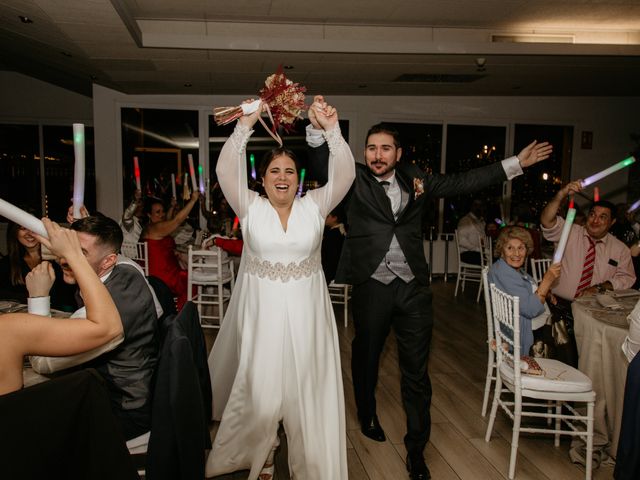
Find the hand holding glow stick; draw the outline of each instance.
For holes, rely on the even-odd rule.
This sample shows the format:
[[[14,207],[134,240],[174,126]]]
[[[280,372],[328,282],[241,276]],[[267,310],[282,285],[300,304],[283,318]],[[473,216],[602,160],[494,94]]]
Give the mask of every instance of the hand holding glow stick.
[[[592,184],[621,169],[633,164],[637,160],[632,156],[625,159],[602,171],[588,177],[582,181],[582,186],[583,188]]]
[[[565,222],[557,248],[554,254],[553,260],[553,264],[560,263],[562,259],[572,225],[576,215],[576,209],[572,208],[568,208],[567,214]]]
[[[192,191],[194,191],[198,190],[193,160],[192,154],[188,154],[189,169],[192,183]]]
[[[172,172],[171,177],[172,196],[174,198],[177,198],[176,191],[175,174],[174,175]]]
[[[138,157],[134,155],[133,161],[134,159],[134,173],[136,184],[136,186],[137,190],[141,190],[140,171]]]
[[[77,124],[73,123],[73,138],[75,159],[74,166],[74,179],[73,202],[73,216],[77,219],[81,218],[80,209],[84,203],[84,189],[85,167],[85,147],[84,124]]]
[[[41,220],[19,208],[4,200],[0,199],[0,215],[31,231],[44,237],[48,238],[47,232]]]

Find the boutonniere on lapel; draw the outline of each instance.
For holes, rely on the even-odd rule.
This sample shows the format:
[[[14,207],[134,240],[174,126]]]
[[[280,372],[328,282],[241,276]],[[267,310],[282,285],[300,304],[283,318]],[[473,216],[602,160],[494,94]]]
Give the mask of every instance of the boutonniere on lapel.
[[[424,182],[422,179],[418,178],[413,178],[414,196],[414,200],[421,196],[424,192]]]

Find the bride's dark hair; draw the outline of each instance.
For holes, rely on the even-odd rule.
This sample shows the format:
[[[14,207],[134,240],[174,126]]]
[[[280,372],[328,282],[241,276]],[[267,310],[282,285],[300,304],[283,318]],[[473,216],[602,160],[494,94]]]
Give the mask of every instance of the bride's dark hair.
[[[295,165],[298,178],[298,182],[300,178],[300,164],[294,152],[288,148],[282,147],[278,147],[267,152],[264,156],[260,165],[259,172],[259,177],[262,178],[264,177],[269,166],[275,158],[282,156],[286,156],[292,159]]]

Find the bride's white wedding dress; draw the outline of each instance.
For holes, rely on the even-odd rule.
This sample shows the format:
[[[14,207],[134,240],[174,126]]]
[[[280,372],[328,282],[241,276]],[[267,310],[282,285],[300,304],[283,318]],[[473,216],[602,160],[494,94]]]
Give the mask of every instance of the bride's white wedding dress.
[[[250,468],[249,480],[257,478],[275,441],[279,422],[283,422],[287,437],[290,473],[294,479],[329,480],[347,480],[346,443],[344,401],[336,324],[320,261],[320,249],[325,217],[341,200],[353,182],[355,169],[353,157],[337,126],[325,134],[330,149],[329,182],[324,187],[308,192],[302,199],[295,199],[285,231],[276,212],[268,200],[247,188],[245,146],[252,131],[238,124],[221,152],[216,170],[221,187],[230,205],[241,220],[244,244],[241,264],[230,304],[209,359],[209,365],[212,376],[214,418],[222,420],[205,467],[207,477]]]

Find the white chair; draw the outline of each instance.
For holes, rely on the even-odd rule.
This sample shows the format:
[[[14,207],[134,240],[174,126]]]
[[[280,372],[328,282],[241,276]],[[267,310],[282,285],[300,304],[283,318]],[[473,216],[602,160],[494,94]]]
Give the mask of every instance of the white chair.
[[[531,264],[532,276],[537,285],[539,284],[550,265],[551,265],[552,259],[534,259],[530,259]]]
[[[520,432],[555,434],[555,447],[559,446],[560,435],[580,436],[586,438],[586,479],[591,480],[592,467],[593,433],[595,395],[591,381],[586,375],[576,369],[556,360],[537,358],[538,363],[544,372],[543,376],[527,374],[521,372],[520,342],[519,301],[518,297],[508,295],[491,283],[490,288],[491,307],[494,320],[494,332],[497,343],[497,365],[495,391],[485,441],[490,441],[498,406],[502,408],[513,421],[513,427],[508,479],[513,479],[515,475],[516,458]],[[537,425],[522,427],[521,422],[523,417],[554,419],[554,426]],[[555,402],[555,414],[548,410],[546,404],[538,402],[523,402],[523,398]],[[572,407],[573,402],[586,403],[588,413],[584,416]],[[570,430],[562,430],[562,421],[568,426]],[[512,392],[514,400],[509,400]],[[507,399],[503,399],[503,394],[507,394]]]
[[[193,250],[192,246],[189,246],[188,257],[188,282],[187,299],[196,304],[202,328],[219,328],[224,316],[224,305],[229,299],[234,286],[235,276],[233,263],[225,252],[218,247],[214,246],[207,250]],[[197,290],[197,295],[193,295],[194,286]]]
[[[351,285],[347,284],[337,284],[332,281],[328,286],[329,293],[331,300],[332,304],[343,305],[344,326],[347,327],[348,323],[348,304],[351,297]]]
[[[483,402],[482,407],[482,417],[486,416],[487,407],[491,389],[492,382],[496,380],[496,360],[494,326],[493,316],[491,308],[490,293],[488,281],[488,273],[489,267],[485,266],[482,270],[482,278],[485,304],[487,327],[487,344],[488,350],[487,369]]]
[[[149,276],[148,244],[145,242],[132,243],[128,242],[123,242],[121,249],[121,254],[133,260],[140,265],[143,269],[146,276]]]
[[[483,288],[481,274],[482,270],[486,265],[490,265],[492,260],[492,243],[490,237],[483,235],[479,235],[479,242],[481,246],[481,264],[473,264],[464,262],[461,257],[461,252],[459,244],[457,229],[455,235],[456,246],[458,254],[458,271],[454,296],[457,296],[459,287],[461,284],[461,292],[464,292],[466,282],[479,283],[476,301],[479,302],[481,292]]]

